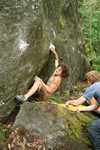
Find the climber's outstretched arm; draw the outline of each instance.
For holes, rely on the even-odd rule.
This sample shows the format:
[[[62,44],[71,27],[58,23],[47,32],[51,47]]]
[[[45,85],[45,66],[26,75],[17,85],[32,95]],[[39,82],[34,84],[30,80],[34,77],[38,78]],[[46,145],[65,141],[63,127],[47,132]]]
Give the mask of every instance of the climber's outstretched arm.
[[[56,49],[54,45],[52,44],[50,44],[49,49],[55,56],[55,67],[56,69],[59,65],[59,61],[58,52],[57,54]]]

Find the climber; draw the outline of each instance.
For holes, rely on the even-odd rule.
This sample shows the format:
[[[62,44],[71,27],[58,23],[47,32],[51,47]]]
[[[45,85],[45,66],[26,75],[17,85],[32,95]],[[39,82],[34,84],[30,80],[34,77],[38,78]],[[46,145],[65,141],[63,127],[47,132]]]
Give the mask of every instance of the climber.
[[[47,100],[49,96],[55,92],[58,88],[60,85],[62,79],[68,77],[68,69],[66,65],[62,63],[60,65],[59,62],[59,58],[57,53],[56,50],[55,46],[52,44],[50,44],[49,49],[55,56],[55,70],[51,77],[49,79],[46,84],[44,83],[42,79],[36,76],[34,80],[35,80],[34,84],[32,86],[28,91],[28,92],[23,95],[18,95],[17,94],[16,99],[18,102],[22,102],[22,103],[28,100],[28,98],[32,96],[37,90],[42,100]]]

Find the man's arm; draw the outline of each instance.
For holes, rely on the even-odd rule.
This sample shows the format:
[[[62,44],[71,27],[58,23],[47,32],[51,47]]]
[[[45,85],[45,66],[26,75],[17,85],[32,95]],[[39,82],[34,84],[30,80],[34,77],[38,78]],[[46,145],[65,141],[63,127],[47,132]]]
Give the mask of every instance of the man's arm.
[[[55,55],[55,68],[57,68],[59,64],[59,58],[57,53],[55,49],[55,46],[52,44],[50,44],[49,48],[51,52]]]
[[[70,100],[65,103],[67,105],[71,104],[76,106],[84,103],[86,100],[82,95],[81,97],[75,100]]]
[[[77,108],[79,109],[76,111],[82,112],[80,111],[85,111],[83,112],[88,111],[92,111],[96,109],[97,107],[97,105],[95,104],[88,106],[84,108]]]

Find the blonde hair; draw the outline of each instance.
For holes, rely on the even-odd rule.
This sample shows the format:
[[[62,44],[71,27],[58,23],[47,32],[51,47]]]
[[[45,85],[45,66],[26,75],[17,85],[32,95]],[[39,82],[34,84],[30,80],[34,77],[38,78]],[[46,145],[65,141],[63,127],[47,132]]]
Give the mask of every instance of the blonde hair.
[[[85,79],[89,81],[89,82],[93,84],[94,83],[98,81],[100,81],[100,73],[94,70],[87,72],[85,76]]]

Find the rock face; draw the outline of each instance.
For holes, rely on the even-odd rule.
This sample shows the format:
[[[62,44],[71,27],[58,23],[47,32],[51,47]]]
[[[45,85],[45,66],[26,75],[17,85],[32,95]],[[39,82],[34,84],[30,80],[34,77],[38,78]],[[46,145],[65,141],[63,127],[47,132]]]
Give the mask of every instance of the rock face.
[[[77,81],[77,79],[81,77],[86,69],[87,63],[85,59],[84,52],[82,48],[82,43],[80,39],[80,32],[78,16],[77,7],[77,0],[49,0],[51,1],[45,0],[12,0],[8,1],[2,0],[0,2],[0,118],[8,116],[11,112],[15,106],[14,99],[16,94],[24,93],[28,88],[33,81],[34,75],[39,74],[46,63],[48,59],[49,55],[48,47],[50,42],[54,42],[58,50],[59,55],[63,57],[64,61],[69,65],[70,77],[67,83],[68,83],[69,87]],[[46,68],[46,73],[52,71],[52,68]],[[45,78],[45,73],[44,76]]]
[[[13,100],[16,94],[19,93],[25,92],[25,91],[33,80],[34,75],[39,73],[44,64],[47,60],[48,54],[49,53],[48,48],[48,43],[46,35],[43,28],[43,16],[40,10],[41,1],[16,1],[10,0],[12,1],[7,1],[1,0],[0,3],[0,103],[0,115],[1,117],[6,116],[9,114],[14,107],[15,106]]]
[[[88,143],[86,132],[86,127],[90,120],[90,118],[82,113],[77,113],[68,111],[65,107],[60,106],[59,104],[55,104],[42,102],[37,102],[39,103],[32,103],[34,104],[28,103],[23,104],[19,113],[13,126],[13,130],[15,130],[17,128],[23,128],[28,130],[34,133],[38,136],[42,138],[45,143],[48,150],[88,150],[88,147],[86,143]]]

